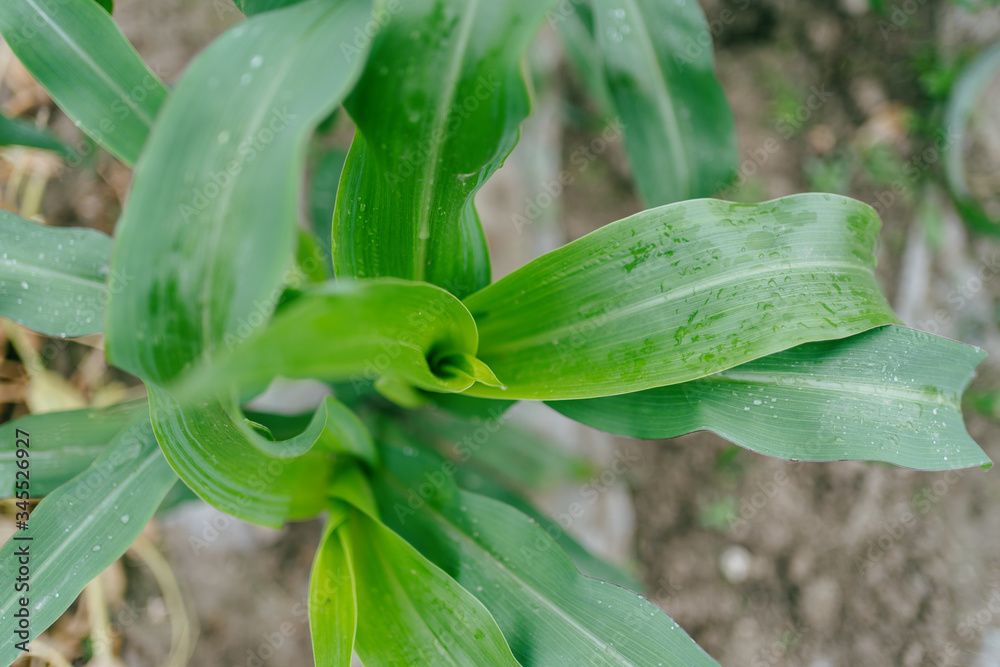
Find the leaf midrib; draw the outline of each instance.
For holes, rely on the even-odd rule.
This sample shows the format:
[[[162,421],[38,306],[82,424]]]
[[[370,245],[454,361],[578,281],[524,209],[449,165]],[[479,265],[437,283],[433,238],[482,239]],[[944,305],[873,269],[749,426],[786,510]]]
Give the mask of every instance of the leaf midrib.
[[[33,571],[35,581],[41,583],[47,583],[42,580],[46,573],[60,561],[61,556],[66,550],[75,547],[78,543],[76,538],[87,530],[97,519],[101,515],[103,510],[123,496],[124,492],[131,487],[136,478],[142,476],[146,469],[155,462],[159,451],[158,447],[151,449],[135,468],[130,471],[111,492],[103,496],[96,506],[92,509],[78,526],[64,537],[58,540],[58,545],[52,550],[46,553],[45,557]],[[5,616],[9,609],[5,606],[0,608],[0,616]],[[69,579],[64,576],[61,581],[55,582],[57,586],[65,584]],[[44,608],[36,611],[42,612]]]
[[[152,120],[138,104],[123,89],[118,86],[117,82],[102,69],[98,65],[89,55],[86,51],[81,47],[52,20],[51,16],[43,11],[34,0],[25,0],[65,42],[81,59],[87,65],[118,94],[119,98],[135,111],[137,115],[147,127],[152,127]]]
[[[655,66],[654,86],[657,93],[657,106],[660,110],[668,136],[668,147],[677,171],[678,181],[683,183],[683,192],[691,192],[691,171],[685,158],[684,145],[675,108],[672,101],[665,72],[658,58],[650,36],[646,28],[647,24],[645,20],[631,22],[636,32],[638,42],[648,61]],[[631,7],[637,17],[643,18],[643,14],[636,0],[621,0]]]
[[[504,573],[523,589],[527,591],[548,608],[557,616],[561,618],[581,634],[603,649],[607,653],[612,653],[622,659],[621,664],[628,667],[638,667],[618,651],[601,640],[576,620],[526,582],[512,570],[505,567],[502,563],[434,506],[431,502],[424,504],[424,509],[439,518],[441,522],[453,535],[457,535],[459,541],[470,543],[475,549],[484,553],[487,557],[479,560],[495,566],[496,569]],[[386,477],[392,477],[397,488],[403,481],[387,472]],[[577,572],[575,576],[584,576]]]
[[[480,4],[480,0],[471,0],[465,14],[460,30],[447,75],[443,80],[444,94],[439,96],[439,102],[435,110],[429,136],[434,137],[440,132],[442,137],[448,136],[443,130],[447,122],[452,103],[455,97],[465,55],[477,12]],[[427,251],[430,239],[430,219],[433,202],[433,188],[441,152],[445,142],[443,137],[441,141],[432,141],[427,160],[429,173],[422,178],[417,205],[418,218],[414,274],[414,281],[424,281],[426,276]]]
[[[6,272],[8,268],[12,269],[8,275],[23,274],[27,271],[19,269],[23,266],[33,272],[34,276],[25,276],[23,277],[34,279],[38,277],[46,278],[81,286],[100,291],[105,290],[105,282],[90,279],[78,274],[57,271],[49,267],[23,262],[15,263],[8,259],[0,261]]]
[[[830,261],[796,261],[782,260],[784,266],[780,267],[770,264],[751,268],[741,265],[735,265],[729,270],[721,272],[711,280],[703,280],[681,287],[676,287],[599,316],[608,318],[605,327],[624,317],[629,317],[660,304],[668,304],[677,300],[691,297],[701,292],[709,292],[716,288],[736,281],[771,273],[787,273],[791,271],[813,269],[837,269],[845,272],[860,273],[871,278],[871,271],[862,264]],[[591,317],[566,323],[558,327],[540,332],[532,337],[508,339],[498,345],[483,346],[483,339],[488,336],[488,325],[479,327],[480,341],[480,357],[508,354],[543,345],[571,333]],[[580,274],[569,280],[579,279]],[[664,276],[668,279],[673,276]]]

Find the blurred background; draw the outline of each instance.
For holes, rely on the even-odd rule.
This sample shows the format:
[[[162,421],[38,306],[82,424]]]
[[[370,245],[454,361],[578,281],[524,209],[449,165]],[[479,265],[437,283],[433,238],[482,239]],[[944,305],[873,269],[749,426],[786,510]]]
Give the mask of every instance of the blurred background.
[[[725,667],[882,665],[1000,667],[1000,477],[979,469],[933,474],[867,463],[802,464],[751,454],[705,432],[665,441],[633,441],[601,434],[568,421],[542,406],[518,405],[511,414],[559,450],[590,459],[575,480],[551,479],[536,494],[537,504],[556,520],[575,501],[587,510],[565,524],[587,547],[642,578],[648,594]],[[990,355],[979,368],[966,404],[967,428],[995,462],[1000,460],[1000,240],[976,232],[957,214],[944,189],[940,142],[944,111],[955,82],[973,59],[1000,38],[1000,11],[990,3],[931,0],[703,0],[716,50],[718,74],[736,118],[741,154],[738,182],[719,196],[740,201],[758,201],[804,191],[840,192],[878,206],[883,221],[878,276],[899,316],[911,326],[983,347]],[[132,550],[100,578],[43,639],[55,665],[243,665],[312,665],[304,610],[309,569],[321,526],[317,520],[272,531],[234,521],[198,501],[162,513]],[[535,88],[534,111],[511,158],[476,198],[494,256],[494,279],[561,244],[643,208],[633,188],[619,129],[590,103],[568,65],[551,25],[544,26],[527,63]],[[47,339],[5,322],[0,329],[0,422],[31,412],[111,404],[143,395],[141,384],[105,365],[100,336],[68,341]],[[57,225],[88,226],[111,234],[128,191],[131,171],[103,152],[72,169],[52,151],[0,147],[0,202],[4,208]],[[228,0],[117,0],[113,16],[154,71],[170,84],[204,45],[242,16]],[[1000,218],[1000,76],[982,97],[965,148],[969,187],[993,218]],[[25,118],[75,146],[82,138],[4,45],[0,47],[0,107],[6,115]],[[353,131],[342,113],[310,159],[314,198],[304,196],[303,211],[315,210],[317,189],[328,198]],[[573,181],[554,197],[544,189],[564,169]],[[14,532],[7,512],[0,515],[0,539]],[[93,637],[103,637],[112,649],[95,651]]]

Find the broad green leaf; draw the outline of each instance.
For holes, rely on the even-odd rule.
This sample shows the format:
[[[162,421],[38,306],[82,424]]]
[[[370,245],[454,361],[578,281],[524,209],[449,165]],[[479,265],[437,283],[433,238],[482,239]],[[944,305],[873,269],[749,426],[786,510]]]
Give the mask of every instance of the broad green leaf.
[[[31,639],[53,624],[71,605],[86,585],[123,554],[139,534],[177,478],[161,455],[145,416],[141,416],[120,434],[87,470],[45,498],[30,515],[27,531],[20,531],[0,549],[0,572],[4,573],[4,587],[0,595],[0,664],[10,664],[20,653],[12,639],[16,621],[13,615],[20,607],[19,598],[29,597]],[[16,592],[12,580],[19,567],[18,549],[28,548],[30,561],[30,591]]]
[[[16,145],[43,149],[53,151],[63,155],[70,155],[71,151],[57,139],[47,131],[37,128],[33,123],[18,119],[12,119],[0,114],[0,146]]]
[[[228,333],[237,336],[268,318],[281,294],[282,275],[290,268],[296,241],[296,223],[304,166],[305,144],[313,129],[348,92],[361,67],[330,56],[330,45],[352,38],[352,29],[368,19],[366,0],[310,0],[288,8],[262,14],[225,32],[192,62],[165,105],[137,169],[128,204],[119,223],[113,266],[136,277],[109,303],[107,329],[108,354],[114,364],[148,381],[164,383],[193,361],[212,354]],[[177,137],[200,149],[178,151]]]
[[[317,410],[305,431],[291,439],[273,442],[255,431],[242,414],[234,400],[202,400],[194,407],[163,388],[149,384],[152,424],[165,456],[182,480],[204,500],[232,516],[261,525],[279,527],[286,521],[313,517],[323,510],[326,504],[328,486],[337,467],[338,456],[357,457],[372,463],[375,455],[370,439],[355,415],[332,399],[327,399]]]
[[[113,0],[93,0],[99,5],[109,13],[110,15],[113,11]]]
[[[414,386],[439,391],[462,391],[478,379],[496,382],[474,357],[478,342],[474,320],[461,302],[447,291],[429,284],[390,279],[371,281],[343,281],[322,286],[302,296],[277,313],[270,325],[243,343],[234,342],[232,352],[200,370],[183,385],[182,395],[207,393],[237,387],[263,387],[274,377],[348,380],[357,385],[386,376]]]
[[[476,321],[480,337],[478,357],[489,366],[506,389],[475,385],[467,393],[509,399],[571,399],[614,395],[695,379],[802,343],[848,336],[896,320],[874,278],[875,248],[879,219],[869,207],[855,200],[827,195],[799,195],[751,205],[703,199],[652,209],[611,224],[539,258],[465,300]]]
[[[972,192],[967,179],[965,155],[969,142],[967,135],[970,122],[975,114],[987,112],[987,108],[981,102],[986,89],[1000,74],[1000,42],[988,49],[966,68],[952,90],[945,113],[944,128],[948,134],[944,150],[945,177],[955,203],[966,222],[977,231],[994,235],[1000,234],[1000,219],[990,214]]]
[[[380,509],[388,524],[485,605],[503,632],[516,658],[526,667],[574,665],[601,666],[679,665],[718,666],[663,611],[647,600],[623,588],[581,575],[555,541],[531,518],[499,502],[457,489],[441,472],[444,461],[388,448],[383,450],[386,472],[375,477],[374,486]],[[428,483],[437,474],[442,481]]]
[[[470,2],[463,0],[391,0],[380,6],[386,20],[375,39],[364,75],[345,106],[357,125],[356,137],[348,155],[338,193],[333,226],[334,263],[337,276],[368,278],[388,276],[431,282],[461,297],[487,285],[490,280],[489,249],[472,199],[479,188],[502,163],[517,142],[519,125],[529,113],[529,99],[519,62],[552,1]],[[342,46],[348,57],[353,57],[353,43]]]
[[[522,492],[513,490],[489,477],[481,474],[468,465],[451,465],[442,467],[442,473],[454,475],[455,483],[464,490],[495,499],[513,507],[535,520],[566,552],[579,570],[586,575],[616,583],[632,590],[640,591],[644,588],[642,582],[615,566],[593,555],[575,540],[564,528],[526,501]],[[431,451],[429,446],[419,438],[403,432],[400,427],[383,423],[379,433],[380,442],[391,444],[407,451],[411,448],[415,448]],[[470,443],[462,442],[475,457],[484,445],[474,439]]]
[[[77,123],[80,129],[125,163],[135,164],[159,109],[167,96],[166,88],[144,63],[105,9],[93,0],[5,0],[0,6],[0,32],[20,61],[46,89],[61,109]]]
[[[920,470],[941,470],[991,464],[990,459],[965,431],[960,399],[984,353],[975,348],[911,329],[888,325],[844,339],[805,344],[697,380],[635,393],[578,401],[556,401],[548,404],[560,413],[601,430],[642,438],[668,438],[699,430],[709,430],[745,448],[779,458],[810,461],[851,460],[878,460]]]
[[[350,551],[357,592],[357,626],[356,651],[364,664],[391,667],[409,667],[413,665],[485,665],[501,667],[518,665],[496,623],[487,610],[476,598],[404,540],[375,519],[355,509],[348,520],[338,529],[346,551]]]
[[[311,569],[309,597],[309,617],[315,665],[319,667],[345,667],[351,664],[357,628],[357,593],[355,586],[354,566],[346,532],[338,530],[348,518],[349,511],[345,505],[337,504],[332,508]]]
[[[421,441],[433,444],[440,454],[468,465],[512,487],[526,491],[546,490],[558,485],[587,479],[599,471],[593,463],[582,457],[565,452],[534,433],[507,422],[503,415],[501,404],[492,416],[484,420],[457,419],[448,415],[424,411],[411,414],[405,423],[408,429]]]
[[[137,277],[109,303],[107,341],[110,360],[142,378],[150,387],[151,419],[167,459],[187,484],[205,500],[239,517],[266,525],[279,525],[287,519],[311,516],[323,509],[325,488],[335,463],[332,454],[314,446],[313,435],[271,446],[243,417],[234,398],[210,396],[196,405],[184,403],[164,388],[182,369],[209,359],[223,343],[242,340],[267,319],[283,295],[283,277],[292,266],[306,143],[314,128],[343,98],[360,72],[360,65],[330,59],[330,45],[352,38],[353,29],[368,18],[366,0],[313,0],[260,15],[227,31],[193,61],[165,106],[137,168],[130,199],[120,223],[114,265]],[[178,136],[201,150],[176,150]]]
[[[101,332],[104,308],[108,298],[109,264],[113,239],[95,230],[53,227],[26,220],[6,211],[0,211],[0,316],[11,319],[33,330],[50,336],[73,337]],[[110,287],[120,290],[128,279],[116,273]]]
[[[604,57],[607,81],[618,113],[625,126],[625,142],[634,178],[643,197],[650,205],[655,206],[711,195],[726,186],[735,174],[738,158],[732,113],[714,73],[714,60],[707,20],[698,2],[664,2],[660,0],[593,0],[597,44]]]
[[[16,462],[15,432],[19,429],[30,433],[32,438],[30,451],[31,497],[45,497],[90,466],[124,428],[149,410],[144,400],[103,409],[87,409],[26,416],[0,426],[0,498],[14,497]]]

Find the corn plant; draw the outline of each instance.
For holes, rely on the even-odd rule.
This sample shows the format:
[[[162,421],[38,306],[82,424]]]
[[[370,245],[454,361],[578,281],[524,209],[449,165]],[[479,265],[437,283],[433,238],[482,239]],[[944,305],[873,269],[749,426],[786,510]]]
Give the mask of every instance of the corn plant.
[[[847,198],[810,193],[752,205],[706,199],[732,179],[736,158],[733,123],[715,76],[708,27],[696,2],[631,0],[469,2],[454,0],[242,0],[248,19],[228,29],[192,61],[172,89],[160,82],[119,32],[105,4],[87,0],[5,0],[0,9],[0,33],[77,127],[135,172],[113,239],[92,230],[52,227],[0,212],[0,315],[51,337],[103,334],[109,362],[145,382],[149,399],[105,409],[27,416],[0,427],[0,497],[16,497],[26,527],[0,551],[0,662],[9,663],[64,612],[86,584],[123,553],[178,480],[205,501],[238,519],[272,527],[324,515],[326,523],[311,575],[308,609],[316,665],[349,665],[355,652],[366,665],[713,665],[717,664],[631,582],[590,555],[522,498],[542,472],[576,466],[509,429],[504,412],[516,401],[540,401],[569,418],[611,433],[655,439],[708,429],[753,452],[797,461],[876,460],[926,471],[990,465],[964,428],[959,399],[983,353],[972,347],[900,326],[874,278],[878,218],[868,206]],[[637,188],[651,208],[609,224],[491,283],[490,256],[473,197],[514,148],[531,103],[521,61],[546,21],[561,37],[596,106],[620,122]],[[299,218],[316,131],[342,105],[357,127],[353,142],[313,229]],[[291,418],[247,406],[277,378],[322,380],[332,391],[311,413]],[[30,592],[12,587],[24,544],[30,544]]]

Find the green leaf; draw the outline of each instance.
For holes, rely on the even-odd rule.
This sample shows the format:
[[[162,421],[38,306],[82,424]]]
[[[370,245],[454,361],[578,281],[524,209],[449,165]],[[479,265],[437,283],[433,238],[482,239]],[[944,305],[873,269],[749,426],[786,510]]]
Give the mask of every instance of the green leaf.
[[[660,0],[593,0],[597,45],[604,57],[607,81],[618,113],[625,125],[625,142],[634,178],[643,197],[652,206],[709,196],[726,186],[735,174],[738,157],[732,113],[714,73],[714,60],[707,21],[698,2],[664,2]]]
[[[843,337],[896,321],[874,278],[875,248],[879,219],[869,207],[855,200],[827,195],[798,195],[755,205],[701,199],[652,209],[611,224],[539,258],[465,300],[479,327],[479,358],[489,366],[507,389],[475,385],[467,393],[500,398],[552,399],[589,398],[625,393],[695,379],[806,342]]]
[[[330,397],[321,404],[304,432],[288,440],[273,442],[256,431],[242,414],[234,399],[201,401],[193,408],[174,394],[156,385],[149,384],[152,424],[165,456],[182,480],[204,500],[232,516],[261,525],[279,528],[285,521],[314,517],[326,507],[327,489],[341,456],[357,458],[373,463],[375,454],[370,438],[354,414]]]
[[[372,517],[355,510],[345,524],[338,529],[346,549],[352,554],[351,563],[358,595],[357,653],[365,664],[389,667],[409,667],[413,665],[464,665],[517,666],[503,635],[488,611],[477,599],[405,541]]]
[[[454,466],[453,474],[456,483],[461,489],[497,500],[513,507],[535,520],[566,552],[580,571],[588,576],[606,580],[636,591],[643,590],[643,583],[630,574],[590,553],[559,525],[524,499],[523,493],[512,490],[507,486],[477,472],[467,465]],[[379,441],[403,448],[420,448],[432,456],[430,447],[418,438],[405,433],[396,425],[383,423],[379,433]],[[462,442],[476,456],[484,445],[474,439],[470,442]]]
[[[120,222],[114,262],[116,269],[136,276],[108,305],[107,351],[112,362],[140,377],[149,385],[152,422],[166,457],[191,489],[216,507],[249,521],[275,526],[288,519],[316,515],[324,506],[325,489],[335,464],[332,453],[314,444],[328,430],[328,415],[317,414],[310,428],[297,439],[272,444],[247,423],[234,397],[209,396],[197,406],[182,402],[164,387],[187,366],[206,361],[226,342],[242,340],[267,319],[284,294],[283,279],[291,267],[297,238],[296,223],[307,141],[315,127],[340,102],[360,72],[360,64],[330,61],[329,44],[351,39],[353,29],[367,19],[368,3],[363,0],[310,0],[288,8],[265,13],[227,31],[194,60],[166,104],[137,169],[128,205]],[[199,151],[178,151],[176,141],[179,136]]]
[[[110,15],[113,11],[113,0],[93,0],[100,6]]]
[[[332,254],[332,223],[338,186],[347,154],[344,150],[333,148],[322,150],[312,160],[308,189],[308,199],[311,223],[318,243],[323,250],[324,264],[332,277],[333,274]]]
[[[0,292],[0,316],[11,319],[33,330],[50,336],[73,337],[101,332],[104,307],[108,297],[109,262],[112,246],[111,238],[94,230],[78,228],[57,228],[26,220],[6,211],[0,210]],[[127,280],[117,273],[112,287],[119,290]]]
[[[123,429],[148,410],[145,400],[102,409],[87,409],[26,416],[0,426],[0,498],[9,498],[15,496],[16,446],[16,430],[22,430],[31,434],[32,440],[30,453],[32,497],[44,497],[89,467]]]
[[[135,164],[159,109],[168,94],[166,88],[144,63],[105,9],[93,0],[5,0],[0,7],[0,32],[18,58],[49,93],[62,110],[87,134],[126,164]]]
[[[342,281],[323,285],[297,299],[277,314],[269,326],[241,344],[233,340],[232,352],[200,370],[185,381],[180,395],[205,395],[235,387],[263,388],[274,377],[350,380],[356,387],[383,376],[399,380],[413,386],[445,392],[463,391],[479,378],[489,381],[488,370],[472,365],[478,342],[475,324],[466,307],[446,290],[427,284],[390,279],[371,281]]]
[[[1000,74],[1000,42],[985,51],[963,71],[949,98],[944,120],[944,127],[947,134],[944,152],[945,177],[954,202],[965,221],[976,231],[993,235],[1000,235],[1000,219],[990,214],[972,192],[968,182],[964,154],[969,142],[967,135],[970,122],[976,113],[984,112],[985,108],[981,102],[988,87]]]
[[[576,70],[588,92],[598,106],[601,114],[608,116],[613,115],[615,106],[605,74],[604,57],[597,47],[594,35],[594,19],[592,7],[586,2],[571,3],[567,2],[560,2],[549,16],[549,24],[555,27],[560,37],[569,60]]]
[[[330,60],[330,43],[351,39],[353,27],[366,20],[368,4],[363,0],[313,0],[261,15],[228,30],[194,60],[170,97],[136,171],[130,199],[119,225],[113,266],[137,277],[110,301],[108,315],[108,354],[115,364],[147,380],[164,382],[200,356],[211,353],[223,339],[267,318],[280,295],[282,276],[290,266],[295,246],[299,191],[303,178],[305,144],[313,128],[343,97],[359,72],[359,66]],[[177,151],[177,137],[203,149]]]
[[[16,621],[13,614],[20,608],[19,598],[29,597],[30,629],[32,639],[53,624],[70,606],[85,586],[125,552],[151,518],[167,492],[177,479],[162,456],[145,417],[141,416],[109,445],[106,451],[84,472],[45,498],[30,515],[27,531],[20,531],[0,549],[0,569],[5,575],[5,585],[0,597],[0,627],[4,640],[0,645],[0,664],[10,664],[20,653],[11,641]],[[11,579],[19,567],[18,549],[28,546],[30,562],[30,591],[16,592]],[[30,541],[20,541],[17,537],[31,537]],[[32,432],[31,439],[33,446],[37,436]]]
[[[345,505],[339,503],[334,506],[328,519],[311,569],[309,599],[309,618],[315,665],[319,667],[337,667],[350,665],[357,631],[357,601],[353,557],[348,542],[347,532],[338,530],[348,518],[349,511]]]
[[[851,460],[876,460],[920,470],[942,470],[992,464],[990,460],[965,430],[961,408],[962,393],[985,354],[976,348],[903,327],[888,325],[844,339],[806,344],[744,364],[711,376],[671,386],[591,400],[550,402],[550,406],[568,417],[608,432],[642,438],[668,438],[699,430],[709,430],[737,444],[760,453],[786,459],[812,461]]]
[[[63,144],[47,131],[37,128],[33,123],[18,119],[11,119],[0,113],[0,145],[4,146],[17,145],[42,149],[53,151],[65,156],[69,156],[73,153]]]
[[[392,0],[383,5],[384,23],[376,38],[363,77],[345,105],[358,129],[346,162],[338,194],[333,226],[334,262],[337,275],[366,278],[391,276],[434,283],[461,297],[490,283],[489,249],[472,200],[476,192],[504,160],[517,142],[519,125],[529,112],[529,100],[519,62],[551,1],[471,2],[464,0]],[[347,57],[354,57],[353,41],[341,46]]]
[[[304,0],[235,0],[235,3],[245,15],[251,16],[297,4]]]
[[[465,463],[509,486],[525,491],[548,490],[555,486],[586,479],[599,471],[593,463],[580,456],[565,452],[532,432],[509,423],[502,413],[503,405],[498,405],[495,413],[485,420],[457,419],[446,414],[424,411],[411,414],[405,422],[406,428],[422,441],[434,444],[439,453],[451,459]]]
[[[389,525],[482,602],[497,621],[516,658],[526,667],[545,665],[642,666],[659,664],[717,666],[658,606],[627,590],[580,574],[554,540],[529,517],[497,501],[456,489],[442,470],[446,462],[387,447],[382,451],[386,472],[375,477],[374,487],[381,511]]]

